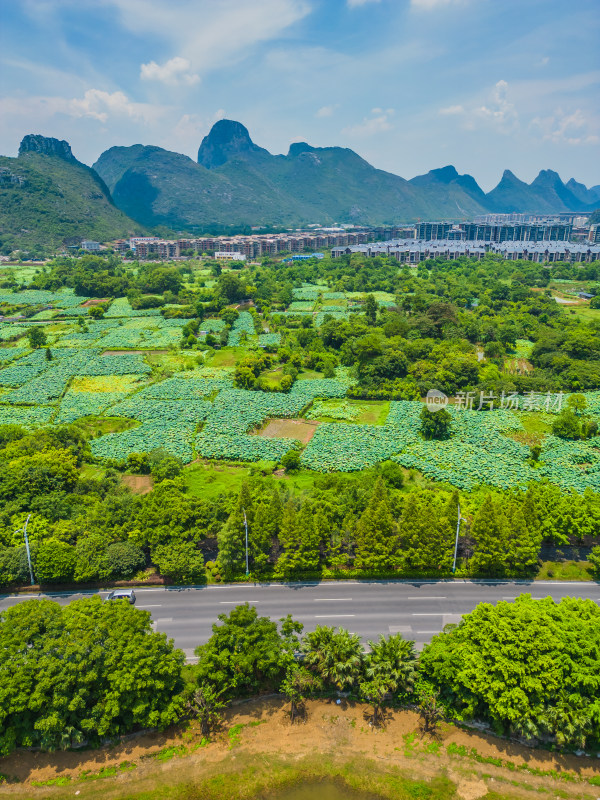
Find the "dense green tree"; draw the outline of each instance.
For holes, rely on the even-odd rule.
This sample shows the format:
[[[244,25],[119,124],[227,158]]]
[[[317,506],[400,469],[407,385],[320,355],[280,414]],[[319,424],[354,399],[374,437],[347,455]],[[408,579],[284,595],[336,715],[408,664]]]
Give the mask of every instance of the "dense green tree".
[[[493,499],[491,495],[487,495],[474,518],[471,533],[475,543],[475,552],[470,565],[476,573],[498,577],[530,574],[535,570],[542,538],[541,530],[528,528],[522,509],[515,503],[508,504],[505,508]]]
[[[42,327],[32,327],[28,329],[27,335],[30,346],[34,349],[40,348],[46,345],[47,339],[46,334]]]
[[[76,560],[75,548],[69,544],[52,538],[38,543],[33,560],[34,577],[40,584],[55,583],[68,583],[73,579]]]
[[[581,438],[582,431],[581,422],[571,410],[565,410],[553,420],[552,427],[552,432],[555,436],[566,439],[577,439]]]
[[[188,541],[171,541],[170,543],[155,546],[152,550],[152,559],[163,576],[170,578],[177,583],[199,583],[205,581],[204,559],[202,554],[197,548],[194,542]]]
[[[105,570],[107,565],[104,559],[107,544],[105,536],[96,533],[92,533],[80,538],[77,542],[75,550],[75,558],[74,579],[78,582],[89,582],[107,577]]]
[[[245,604],[234,608],[229,615],[219,614],[219,624],[213,624],[213,634],[207,643],[198,647],[195,652],[198,657],[197,678],[199,684],[208,683],[218,688],[229,686],[225,696],[242,696],[278,686],[285,669],[290,662],[289,652],[276,624],[267,617],[259,617],[256,608]]]
[[[249,534],[249,548],[253,566],[260,570],[266,566],[274,543],[282,513],[281,500],[277,490],[273,490],[264,500],[256,505],[252,528]]]
[[[113,579],[118,579],[131,577],[145,566],[146,558],[142,550],[131,541],[120,541],[108,545],[104,553],[103,560],[103,570],[107,576]]]
[[[380,477],[375,485],[367,506],[360,518],[356,528],[355,562],[356,566],[362,569],[378,570],[392,568],[396,561],[397,535],[396,527],[390,510],[388,493],[383,481]]]
[[[452,705],[463,717],[489,721],[498,733],[523,735],[529,738],[551,735],[556,737],[559,744],[582,748],[600,737],[600,720],[597,709],[599,681],[597,655],[600,644],[600,608],[590,600],[566,598],[557,603],[550,598],[533,601],[529,595],[522,595],[513,603],[481,604],[456,626],[450,626],[425,647],[421,657],[421,668],[425,676],[439,691],[440,697]]]
[[[600,546],[595,546],[591,551],[588,557],[588,560],[592,567],[595,578],[600,578]],[[0,552],[0,558],[3,556]]]
[[[185,656],[168,642],[165,635],[152,632],[149,613],[137,610],[125,602],[105,603],[96,596],[73,602],[63,607],[49,600],[24,601],[0,614],[0,753],[6,755],[17,747],[34,746],[47,750],[70,747],[85,742],[98,745],[106,738],[118,736],[139,728],[168,726],[179,718],[183,709],[181,670]]]
[[[452,565],[458,505],[458,492],[450,498],[445,506],[438,502],[431,495],[420,498],[413,492],[407,499],[400,523],[400,534],[406,567],[419,571],[448,571]]]
[[[13,547],[0,547],[0,586],[5,586],[13,583],[18,584],[30,583],[30,576],[25,545]]]
[[[579,393],[574,393],[568,397],[567,402],[568,408],[576,414],[578,414],[583,411],[587,408],[587,401],[584,394]]]
[[[293,472],[299,470],[301,465],[300,460],[300,451],[292,449],[286,453],[282,456],[281,461],[282,466],[285,468],[286,472]]]
[[[451,428],[452,418],[447,410],[444,408],[434,411],[430,411],[425,404],[420,415],[421,424],[420,431],[424,439],[429,440],[443,440],[448,439],[451,435]]]
[[[378,309],[376,298],[372,294],[368,294],[365,299],[364,308],[364,312],[368,322],[371,326],[376,324],[377,311]]]
[[[280,542],[284,549],[277,562],[277,568],[280,573],[287,577],[300,573],[314,571],[318,569],[320,561],[320,536],[316,523],[312,505],[306,500],[297,512],[293,501],[289,501],[284,508],[279,535]]]
[[[252,527],[254,516],[254,504],[248,483],[243,483],[240,490],[235,506],[218,535],[219,557],[219,562],[223,571],[227,575],[232,575],[245,567],[245,549],[246,545],[245,520],[249,527]]]

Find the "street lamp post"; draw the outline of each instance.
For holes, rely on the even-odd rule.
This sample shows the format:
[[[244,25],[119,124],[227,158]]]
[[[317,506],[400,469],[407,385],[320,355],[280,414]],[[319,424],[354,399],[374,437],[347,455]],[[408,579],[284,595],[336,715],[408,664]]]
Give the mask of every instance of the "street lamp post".
[[[31,512],[27,518],[23,528],[23,531],[26,549],[29,571],[30,575],[31,585],[35,584],[33,572],[31,559],[29,542],[27,534],[27,525],[31,516]]]
[[[458,515],[456,531],[455,544],[452,571],[454,575],[456,568],[457,554],[459,533],[460,529],[460,523],[467,520],[461,516],[460,505],[458,503]]]
[[[249,574],[249,569],[248,546],[248,530],[247,519],[245,510],[243,510],[244,515],[245,537],[245,552],[246,572],[246,576],[250,575]]]

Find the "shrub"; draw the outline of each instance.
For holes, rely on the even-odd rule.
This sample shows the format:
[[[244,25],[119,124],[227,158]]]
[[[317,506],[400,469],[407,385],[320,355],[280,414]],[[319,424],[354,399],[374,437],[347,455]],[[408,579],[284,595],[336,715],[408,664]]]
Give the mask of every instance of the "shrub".
[[[286,453],[285,453],[281,460],[281,465],[285,468],[286,472],[292,472],[296,471],[300,469],[300,452],[296,450],[290,450]]]
[[[135,452],[128,455],[126,461],[127,469],[133,473],[144,474],[150,473],[150,462],[148,453],[139,453]]]
[[[600,578],[600,546],[595,546],[597,547],[592,548],[591,552],[588,557],[588,562],[592,565],[594,572],[595,577]]]
[[[34,559],[34,576],[40,584],[70,582],[73,578],[76,560],[75,548],[70,544],[54,539],[49,540],[39,543],[36,549]]]
[[[25,544],[18,547],[11,547],[0,550],[0,586],[5,586],[13,583],[20,584],[29,582],[30,578],[28,565]]]
[[[106,549],[102,562],[104,571],[107,576],[113,578],[126,578],[132,576],[136,572],[145,566],[146,560],[144,553],[140,548],[131,542],[127,541],[121,541],[109,545]]]
[[[581,438],[581,423],[573,411],[565,410],[553,421],[552,428],[552,433],[559,438],[568,439],[577,439]]]
[[[170,578],[179,583],[194,583],[205,580],[204,560],[201,552],[197,550],[193,542],[173,541],[167,544],[159,545],[152,550],[152,558],[162,575]]]

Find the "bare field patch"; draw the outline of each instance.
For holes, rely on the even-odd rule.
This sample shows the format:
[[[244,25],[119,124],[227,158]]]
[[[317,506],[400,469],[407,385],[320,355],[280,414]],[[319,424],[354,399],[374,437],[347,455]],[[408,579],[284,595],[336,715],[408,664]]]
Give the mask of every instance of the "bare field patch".
[[[151,476],[147,475],[123,475],[121,479],[124,484],[135,494],[144,495],[152,491],[153,487],[153,481]]]
[[[435,738],[423,733],[419,716],[410,710],[387,711],[384,727],[375,730],[369,725],[370,709],[359,703],[343,699],[339,706],[334,700],[309,700],[305,721],[290,726],[287,703],[279,696],[236,704],[227,710],[221,732],[209,742],[203,739],[195,722],[160,733],[146,733],[97,750],[47,753],[20,751],[0,760],[0,772],[21,782],[0,786],[0,797],[71,797],[77,794],[81,800],[121,800],[143,797],[195,798],[199,797],[240,798],[263,796],[263,792],[242,792],[254,771],[266,768],[266,788],[291,768],[302,767],[308,777],[321,774],[332,776],[378,773],[379,779],[360,788],[375,790],[381,798],[404,797],[385,776],[405,776],[427,782],[433,791],[410,796],[440,800],[452,797],[471,800],[481,797],[521,798],[533,796],[531,791],[552,797],[595,800],[598,791],[586,781],[598,775],[596,760],[532,749],[490,735],[444,723]],[[195,791],[216,775],[218,794]],[[444,794],[434,791],[435,783],[446,776],[451,780]],[[71,785],[36,787],[30,785],[58,779]],[[239,784],[225,785],[223,776],[239,772]],[[86,782],[85,774],[107,777],[99,782]]]
[[[104,303],[110,302],[110,298],[92,298],[82,304],[82,307],[87,308]]]
[[[319,423],[318,421],[309,421],[301,419],[271,419],[257,434],[267,438],[284,438],[297,439],[303,444],[308,444],[312,438]]]

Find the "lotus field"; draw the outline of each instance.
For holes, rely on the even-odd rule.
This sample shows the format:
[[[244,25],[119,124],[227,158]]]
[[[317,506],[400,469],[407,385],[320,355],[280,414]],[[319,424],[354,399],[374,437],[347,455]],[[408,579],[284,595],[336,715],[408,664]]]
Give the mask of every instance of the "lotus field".
[[[188,463],[198,457],[239,461],[278,460],[293,447],[301,450],[302,467],[321,472],[356,471],[390,459],[433,480],[445,482],[468,491],[482,484],[508,489],[525,486],[529,481],[547,479],[564,489],[583,493],[588,487],[600,492],[600,450],[598,440],[568,441],[546,434],[541,437],[541,454],[537,464],[531,460],[525,423],[526,410],[462,411],[451,405],[452,435],[447,441],[426,441],[419,435],[421,402],[399,401],[381,407],[381,424],[357,424],[364,408],[345,399],[352,380],[346,368],[338,368],[334,378],[309,378],[302,371],[287,393],[250,391],[234,388],[234,366],[210,366],[233,363],[214,350],[207,366],[193,351],[181,361],[182,329],[189,320],[165,318],[156,309],[134,310],[125,297],[113,301],[103,319],[89,319],[84,300],[69,290],[51,291],[25,290],[0,294],[6,304],[28,303],[40,307],[35,316],[45,331],[48,345],[32,351],[25,335],[36,319],[0,324],[0,424],[20,424],[29,428],[72,423],[87,417],[117,419],[122,430],[92,439],[91,449],[96,458],[121,462],[131,453],[162,447]],[[294,288],[287,314],[312,314],[318,327],[330,313],[337,319],[353,319],[347,305],[356,299],[349,293],[327,291],[325,286],[309,284]],[[229,346],[278,347],[283,341],[280,332],[256,333],[253,314],[240,312],[229,334]],[[264,426],[270,419],[303,418],[315,421],[315,433],[306,446],[286,436],[270,437]],[[221,318],[202,320],[198,337],[221,333],[226,325]],[[586,393],[587,414],[600,420],[600,392]],[[164,351],[176,366],[162,372],[147,351]],[[527,359],[533,343],[518,339],[516,356]],[[546,432],[553,415],[535,412]],[[379,293],[379,303],[392,303],[394,297]]]

